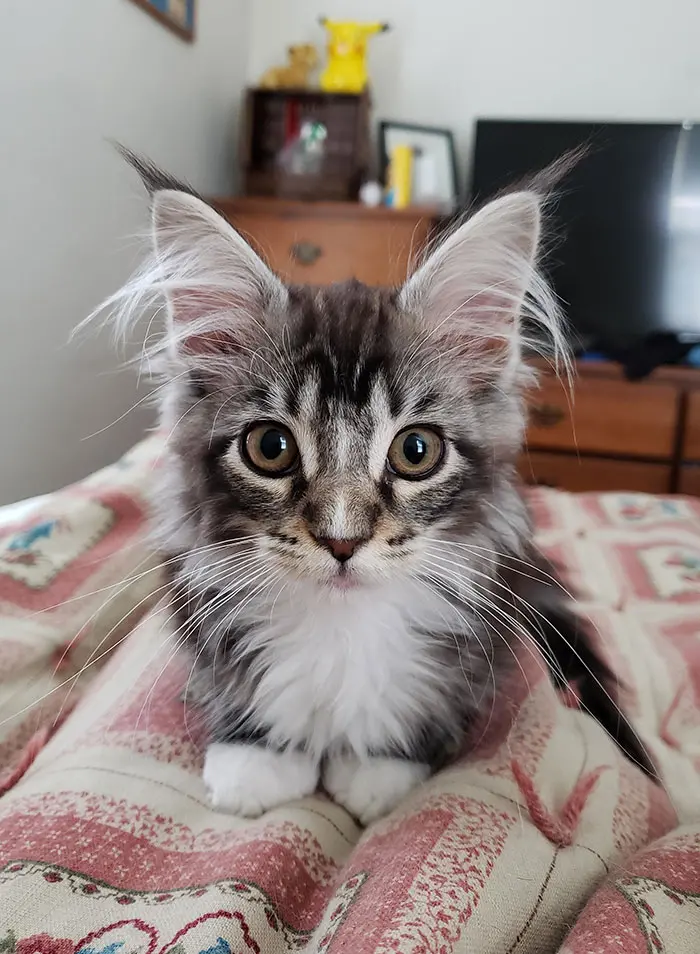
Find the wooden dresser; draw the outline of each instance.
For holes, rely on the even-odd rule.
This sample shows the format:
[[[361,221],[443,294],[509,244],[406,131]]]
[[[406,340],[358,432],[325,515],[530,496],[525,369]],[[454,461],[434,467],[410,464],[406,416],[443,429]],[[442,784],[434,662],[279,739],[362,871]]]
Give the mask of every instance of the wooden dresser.
[[[412,258],[425,246],[435,221],[435,212],[430,209],[412,208],[399,211],[382,207],[370,208],[354,202],[310,202],[248,197],[212,200],[212,204],[261,252],[269,263],[285,280],[296,283],[325,284],[355,277],[370,285],[393,286],[405,280]]]
[[[528,483],[552,486],[574,491],[630,490],[657,493],[679,493],[700,494],[700,371],[687,368],[663,367],[641,382],[627,381],[618,365],[611,362],[578,362],[572,390],[548,369],[542,371],[541,386],[530,393],[527,447],[520,464],[521,474]]]

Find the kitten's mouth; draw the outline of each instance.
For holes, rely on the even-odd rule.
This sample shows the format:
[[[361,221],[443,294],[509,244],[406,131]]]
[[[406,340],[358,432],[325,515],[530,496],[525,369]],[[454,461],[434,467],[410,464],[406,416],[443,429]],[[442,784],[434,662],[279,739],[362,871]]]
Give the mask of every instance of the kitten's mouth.
[[[328,584],[333,590],[346,591],[357,588],[360,584],[360,579],[354,572],[342,567],[328,580]]]

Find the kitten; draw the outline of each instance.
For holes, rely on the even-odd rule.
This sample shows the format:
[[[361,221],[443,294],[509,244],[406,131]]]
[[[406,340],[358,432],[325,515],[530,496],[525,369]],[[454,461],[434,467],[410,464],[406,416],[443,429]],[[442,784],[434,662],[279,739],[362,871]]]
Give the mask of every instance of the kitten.
[[[171,606],[178,641],[190,658],[192,688],[206,714],[211,735],[203,775],[215,807],[250,817],[313,792],[319,783],[365,825],[393,808],[411,789],[460,752],[475,720],[499,704],[497,691],[513,662],[516,644],[543,653],[558,683],[578,677],[581,699],[632,757],[652,772],[644,752],[612,701],[615,680],[595,655],[543,559],[536,553],[514,466],[524,433],[523,389],[532,376],[522,358],[525,324],[545,330],[561,351],[563,340],[556,301],[535,267],[543,200],[535,191],[518,191],[493,201],[450,234],[400,289],[374,289],[353,281],[324,288],[285,286],[226,221],[191,191],[131,155],[151,193],[155,254],[152,262],[111,301],[126,321],[163,297],[167,304],[167,326],[160,350],[164,376],[162,419],[170,438],[158,523],[170,574]]]

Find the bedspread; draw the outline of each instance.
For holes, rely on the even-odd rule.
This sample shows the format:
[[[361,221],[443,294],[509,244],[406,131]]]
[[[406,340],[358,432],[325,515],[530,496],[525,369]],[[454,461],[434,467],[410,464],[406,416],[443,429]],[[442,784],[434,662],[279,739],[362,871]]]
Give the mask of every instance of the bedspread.
[[[623,758],[601,728],[553,689],[539,659],[523,654],[506,698],[482,733],[474,754],[423,784],[389,817],[363,831],[347,813],[320,794],[247,821],[211,810],[201,780],[203,733],[183,694],[189,670],[168,637],[166,611],[158,604],[163,580],[145,539],[144,524],[153,472],[160,464],[161,442],[153,436],[108,469],[0,521],[0,954],[280,954],[297,951],[361,954],[468,951],[472,954],[700,952],[700,501],[629,494],[571,495],[540,489],[530,495],[540,545],[561,568],[595,629],[601,651],[624,683],[623,704],[663,772],[664,786],[656,786]]]

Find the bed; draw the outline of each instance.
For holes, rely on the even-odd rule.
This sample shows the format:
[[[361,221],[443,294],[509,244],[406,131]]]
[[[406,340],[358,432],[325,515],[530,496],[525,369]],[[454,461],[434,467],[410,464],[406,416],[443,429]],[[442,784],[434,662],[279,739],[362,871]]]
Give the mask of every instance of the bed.
[[[120,461],[72,487],[0,514],[0,954],[280,954],[293,951],[369,954],[381,952],[500,954],[691,952],[700,951],[700,500],[632,494],[570,495],[543,489],[530,493],[540,545],[563,570],[597,632],[602,653],[624,682],[623,703],[663,772],[664,786],[656,786],[624,759],[600,728],[568,698],[556,694],[537,659],[523,655],[504,704],[485,728],[474,756],[445,770],[412,794],[396,812],[365,830],[321,794],[248,821],[212,811],[201,780],[203,731],[185,697],[188,670],[166,635],[160,572],[146,542],[144,524],[153,477],[161,463],[162,443],[156,434],[137,446]]]

